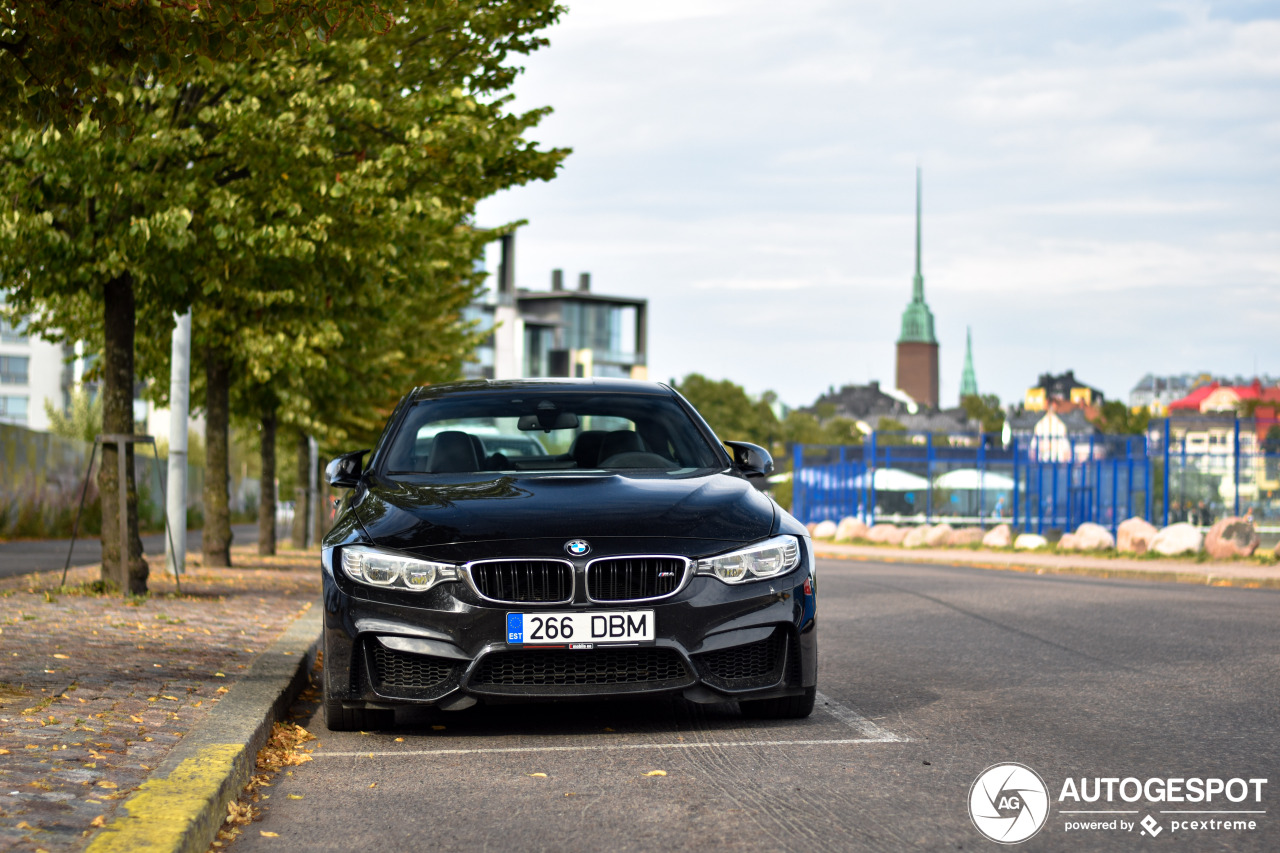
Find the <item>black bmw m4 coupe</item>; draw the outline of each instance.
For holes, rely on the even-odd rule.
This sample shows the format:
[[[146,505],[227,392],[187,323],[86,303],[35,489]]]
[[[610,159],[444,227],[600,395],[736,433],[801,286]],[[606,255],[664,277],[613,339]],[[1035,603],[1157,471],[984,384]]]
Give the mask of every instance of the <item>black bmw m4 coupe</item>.
[[[335,731],[391,726],[395,708],[414,705],[457,711],[480,702],[544,701],[678,694],[698,704],[737,701],[745,714],[766,717],[809,716],[817,687],[816,583],[811,542],[805,528],[758,488],[774,467],[767,451],[752,444],[719,440],[686,399],[666,385],[624,379],[459,382],[416,389],[404,397],[389,419],[375,449],[338,456],[327,468],[329,483],[349,490],[323,546],[324,632],[323,697],[327,726]]]

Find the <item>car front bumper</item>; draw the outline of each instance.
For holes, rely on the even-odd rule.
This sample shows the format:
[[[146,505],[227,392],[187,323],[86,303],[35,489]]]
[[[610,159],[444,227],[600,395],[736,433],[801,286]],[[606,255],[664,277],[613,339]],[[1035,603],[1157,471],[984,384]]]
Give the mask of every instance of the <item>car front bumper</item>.
[[[565,700],[642,695],[681,694],[691,701],[707,703],[798,695],[817,684],[816,590],[809,549],[803,547],[800,566],[780,577],[733,586],[712,577],[695,575],[674,595],[660,600],[604,604],[581,601],[556,606],[486,602],[463,582],[442,584],[423,594],[364,587],[334,573],[333,547],[323,551],[324,599],[324,655],[326,700],[351,708],[390,708],[406,705],[433,705],[450,711],[483,701]],[[595,612],[650,610],[654,613],[655,641],[636,645],[580,644],[574,648],[550,648],[506,643],[508,612],[572,611]]]

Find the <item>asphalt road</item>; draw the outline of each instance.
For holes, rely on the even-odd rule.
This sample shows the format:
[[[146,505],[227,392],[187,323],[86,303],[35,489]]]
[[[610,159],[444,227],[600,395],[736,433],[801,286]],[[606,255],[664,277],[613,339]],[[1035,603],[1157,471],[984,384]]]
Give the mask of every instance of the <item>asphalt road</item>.
[[[70,539],[0,542],[0,578],[35,571],[62,570],[66,562]],[[101,563],[101,545],[98,536],[76,538],[72,554],[71,567]],[[232,526],[234,544],[256,543],[258,530],[256,523]],[[148,554],[163,554],[165,550],[165,538],[163,533],[142,537],[144,552]],[[200,551],[202,539],[201,530],[188,531],[187,546],[189,551]]]
[[[312,760],[276,780],[263,819],[232,845],[236,851],[392,849],[626,851],[631,850],[1001,850],[978,832],[967,811],[971,786],[986,767],[1016,761],[1037,770],[1050,791],[1045,828],[1016,848],[1030,850],[1280,850],[1280,594],[1275,592],[1088,579],[972,569],[827,561],[820,565],[820,707],[805,721],[763,722],[743,719],[732,704],[710,708],[672,701],[577,705],[496,706],[403,721],[395,732],[329,734],[313,704],[299,703],[293,710],[318,738]],[[1220,794],[1211,804],[1059,802],[1066,777],[1163,778],[1267,778],[1260,802],[1231,803]],[[1066,831],[1067,821],[1138,822],[1149,815],[1157,822],[1157,836],[1141,835],[1142,827]],[[1171,820],[1254,820],[1254,830],[1173,829]],[[1266,811],[1249,815],[1162,814],[1173,809]],[[1085,809],[1124,811],[1128,814],[1064,814]]]

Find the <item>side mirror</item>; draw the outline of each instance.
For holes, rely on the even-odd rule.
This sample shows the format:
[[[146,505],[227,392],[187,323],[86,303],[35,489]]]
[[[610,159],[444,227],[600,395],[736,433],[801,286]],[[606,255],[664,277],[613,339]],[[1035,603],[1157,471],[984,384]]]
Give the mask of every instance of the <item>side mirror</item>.
[[[363,470],[362,457],[370,451],[366,449],[341,455],[333,459],[326,467],[325,475],[329,485],[345,488],[355,488],[358,484]]]
[[[731,441],[725,441],[724,444],[732,449],[735,467],[749,479],[765,478],[774,471],[774,464],[771,456],[768,451],[761,447],[747,442]]]

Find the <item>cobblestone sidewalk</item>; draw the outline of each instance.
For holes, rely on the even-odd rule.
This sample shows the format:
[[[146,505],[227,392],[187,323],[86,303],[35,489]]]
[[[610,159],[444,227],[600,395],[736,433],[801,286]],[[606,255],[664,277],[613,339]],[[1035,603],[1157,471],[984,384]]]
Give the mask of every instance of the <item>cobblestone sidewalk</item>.
[[[277,639],[292,620],[319,602],[318,554],[293,551],[262,559],[249,548],[233,549],[233,569],[204,569],[195,564],[182,579],[182,595],[165,575],[161,559],[151,563],[150,596],[134,599],[81,593],[47,592],[61,580],[59,572],[0,579],[0,851],[69,851],[82,849],[94,828],[110,820],[116,808],[247,669],[255,656]],[[68,589],[98,579],[97,566],[71,570]]]

